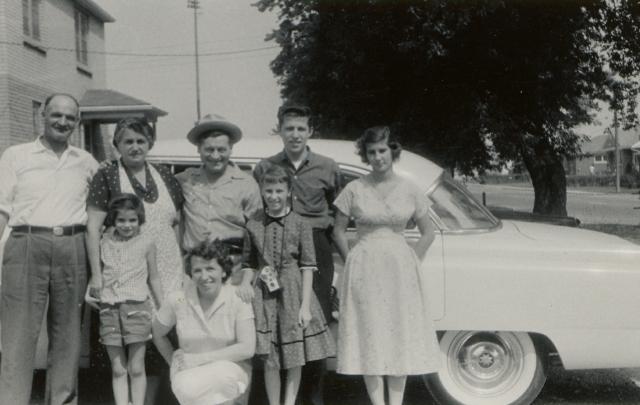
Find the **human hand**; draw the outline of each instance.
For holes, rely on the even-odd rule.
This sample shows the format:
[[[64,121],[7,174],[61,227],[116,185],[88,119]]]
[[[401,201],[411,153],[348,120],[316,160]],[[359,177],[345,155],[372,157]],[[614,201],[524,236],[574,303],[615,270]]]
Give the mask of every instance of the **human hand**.
[[[92,276],[87,286],[86,292],[84,298],[86,303],[96,309],[99,309],[100,297],[100,293],[102,286],[102,282],[101,277],[94,277]]]
[[[308,305],[302,305],[299,311],[298,318],[298,322],[300,326],[304,329],[306,329],[310,322],[312,318]]]
[[[108,160],[101,161],[99,165],[99,169],[105,169],[109,167],[114,164],[114,162],[110,160],[106,159]]]
[[[236,292],[237,296],[241,298],[242,302],[249,303],[253,300],[254,296],[254,290],[251,284],[252,283],[243,283],[237,288]]]
[[[173,352],[172,359],[172,368],[175,368],[175,371],[178,372],[186,369],[184,358],[184,352],[182,349],[178,349]]]
[[[199,366],[202,362],[203,356],[200,354],[189,353],[185,352],[181,349],[174,350],[172,362],[173,362],[177,372],[193,368]]]

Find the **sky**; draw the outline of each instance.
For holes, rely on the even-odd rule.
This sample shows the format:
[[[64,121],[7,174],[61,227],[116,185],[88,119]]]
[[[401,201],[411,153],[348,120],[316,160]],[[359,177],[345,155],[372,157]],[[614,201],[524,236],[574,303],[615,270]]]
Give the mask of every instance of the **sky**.
[[[187,0],[100,0],[99,4],[117,20],[106,25],[106,63],[107,87],[148,102],[168,112],[168,116],[159,118],[157,126],[158,137],[162,139],[185,137],[196,121],[196,106],[194,44],[194,22],[193,9],[187,8]],[[200,62],[200,94],[202,115],[209,113],[217,114],[240,126],[245,136],[252,137],[269,135],[276,122],[276,113],[281,101],[278,84],[269,67],[279,50],[274,42],[264,42],[265,35],[277,27],[277,14],[268,12],[262,13],[250,4],[256,0],[200,0],[198,23]],[[130,56],[108,55],[114,52],[164,56]],[[217,55],[205,55],[212,53],[224,53]]]

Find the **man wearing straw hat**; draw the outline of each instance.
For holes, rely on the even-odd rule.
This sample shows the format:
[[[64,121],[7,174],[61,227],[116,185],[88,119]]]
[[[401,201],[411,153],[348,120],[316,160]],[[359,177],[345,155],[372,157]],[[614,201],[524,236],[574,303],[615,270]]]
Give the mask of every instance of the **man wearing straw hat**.
[[[239,127],[216,115],[205,115],[187,135],[187,139],[198,148],[202,163],[201,167],[188,169],[176,176],[182,187],[185,199],[183,210],[184,220],[184,229],[182,243],[183,249],[192,249],[205,240],[221,239],[232,249],[232,253],[239,254],[243,239],[246,221],[262,209],[262,201],[257,183],[250,174],[244,172],[229,160],[234,146],[243,136]]]

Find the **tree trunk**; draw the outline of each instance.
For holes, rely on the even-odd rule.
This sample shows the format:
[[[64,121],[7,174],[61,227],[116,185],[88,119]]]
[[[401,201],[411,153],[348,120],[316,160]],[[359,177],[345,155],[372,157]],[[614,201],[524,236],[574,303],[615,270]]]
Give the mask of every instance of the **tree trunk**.
[[[533,209],[533,213],[546,215],[563,216],[567,216],[566,203],[566,178],[564,168],[562,163],[562,159],[545,140],[538,138],[534,139],[530,136],[521,152],[524,163],[530,175],[534,190],[535,198]]]

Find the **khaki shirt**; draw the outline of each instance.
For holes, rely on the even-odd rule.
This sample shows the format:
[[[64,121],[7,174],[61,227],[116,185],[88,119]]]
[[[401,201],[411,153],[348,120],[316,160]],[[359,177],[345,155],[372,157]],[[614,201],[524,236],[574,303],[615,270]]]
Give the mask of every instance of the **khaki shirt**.
[[[223,175],[214,185],[207,182],[203,167],[188,169],[176,176],[181,185],[185,199],[183,209],[184,228],[183,247],[187,249],[193,248],[203,241],[208,240],[234,238],[242,238],[247,220],[256,216],[262,209],[262,201],[258,185],[251,175],[244,172],[231,162]]]

